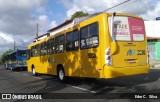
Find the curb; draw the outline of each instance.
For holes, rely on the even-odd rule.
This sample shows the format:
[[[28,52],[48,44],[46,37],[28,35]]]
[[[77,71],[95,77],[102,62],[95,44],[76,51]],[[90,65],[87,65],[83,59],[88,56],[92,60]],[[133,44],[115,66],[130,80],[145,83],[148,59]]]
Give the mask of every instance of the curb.
[[[153,65],[150,64],[150,68],[153,68],[160,69],[160,64],[153,64],[155,65],[151,64]]]

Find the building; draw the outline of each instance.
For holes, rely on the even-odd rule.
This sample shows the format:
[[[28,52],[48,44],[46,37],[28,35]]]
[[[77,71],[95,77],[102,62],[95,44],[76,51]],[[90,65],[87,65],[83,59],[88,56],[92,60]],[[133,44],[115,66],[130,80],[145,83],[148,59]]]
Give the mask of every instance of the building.
[[[145,27],[146,33],[148,44],[149,58],[149,60],[160,60],[160,21],[154,20],[156,21],[145,21]]]
[[[50,37],[50,33],[46,33],[46,34],[41,35],[35,38],[36,39],[32,42],[36,42],[40,40],[48,37],[49,35]]]
[[[61,32],[62,31],[66,29],[74,26],[85,20],[94,16],[98,15],[100,13],[94,13],[96,14],[91,14],[87,16],[79,17],[72,19],[67,20],[63,23],[56,27],[49,30],[48,31],[50,34],[50,36]]]

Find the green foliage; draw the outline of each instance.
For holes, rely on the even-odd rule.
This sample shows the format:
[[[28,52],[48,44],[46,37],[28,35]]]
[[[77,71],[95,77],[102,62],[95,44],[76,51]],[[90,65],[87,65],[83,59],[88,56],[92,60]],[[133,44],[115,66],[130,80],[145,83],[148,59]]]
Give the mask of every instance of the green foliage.
[[[81,17],[89,15],[88,13],[84,13],[83,11],[78,11],[74,13],[71,17],[71,19],[78,18],[76,17]]]
[[[0,57],[0,65],[2,63],[2,59]]]
[[[13,51],[14,50],[10,49],[6,51],[2,54],[1,60],[0,58],[0,63],[4,63],[4,60],[6,59],[4,59],[7,54]]]

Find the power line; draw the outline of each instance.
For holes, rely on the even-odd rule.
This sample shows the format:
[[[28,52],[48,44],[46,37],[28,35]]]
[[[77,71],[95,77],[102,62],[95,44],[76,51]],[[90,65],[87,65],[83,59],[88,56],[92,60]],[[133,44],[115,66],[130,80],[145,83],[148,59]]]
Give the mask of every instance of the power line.
[[[39,32],[39,24],[37,22],[36,27],[36,37],[38,40]]]
[[[113,8],[112,11],[114,10],[115,11],[120,10],[118,11],[128,8],[128,6],[130,6],[136,4],[136,2],[139,0],[134,0],[132,1],[131,1],[126,4],[120,6],[116,8]]]
[[[137,0],[127,0],[114,6],[107,9],[101,12],[111,11],[114,11],[121,10],[128,7],[129,6],[130,6],[136,3]]]
[[[127,0],[114,6],[103,11],[104,12],[105,12],[114,8],[126,3],[130,1],[131,0]]]

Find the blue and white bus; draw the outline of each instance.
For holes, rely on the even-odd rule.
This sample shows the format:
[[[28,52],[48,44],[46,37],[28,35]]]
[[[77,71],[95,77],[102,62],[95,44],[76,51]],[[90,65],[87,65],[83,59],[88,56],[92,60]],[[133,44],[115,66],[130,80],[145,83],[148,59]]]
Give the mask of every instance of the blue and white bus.
[[[10,53],[5,56],[5,67],[8,69],[13,70],[11,71],[19,69],[17,70],[23,70],[27,68],[27,61],[26,63],[27,59],[27,55],[26,57],[27,53],[26,55],[27,51],[28,50],[18,50],[14,51]]]

